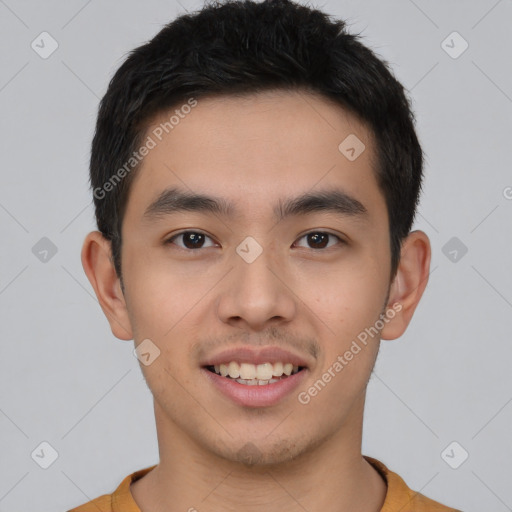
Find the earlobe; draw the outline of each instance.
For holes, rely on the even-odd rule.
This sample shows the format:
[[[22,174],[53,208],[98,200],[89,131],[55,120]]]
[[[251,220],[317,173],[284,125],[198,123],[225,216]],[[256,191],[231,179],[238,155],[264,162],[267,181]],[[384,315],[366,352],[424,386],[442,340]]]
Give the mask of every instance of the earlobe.
[[[87,235],[84,241],[81,253],[82,266],[94,290],[101,307],[109,323],[114,336],[122,340],[129,340],[134,339],[124,296],[121,289],[120,282],[111,259],[111,243],[98,231],[93,231]]]
[[[399,267],[390,289],[387,309],[393,309],[395,313],[381,331],[381,339],[391,340],[400,337],[405,331],[422,296],[427,284],[430,270],[431,249],[428,237],[424,232],[418,230],[410,233],[407,238],[403,240]]]

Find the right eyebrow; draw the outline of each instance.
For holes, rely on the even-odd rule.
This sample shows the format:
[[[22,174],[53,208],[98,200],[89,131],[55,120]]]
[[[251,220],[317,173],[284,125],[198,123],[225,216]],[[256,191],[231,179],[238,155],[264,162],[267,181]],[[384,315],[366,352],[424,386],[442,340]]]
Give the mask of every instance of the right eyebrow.
[[[221,198],[188,192],[188,191],[173,187],[164,190],[146,209],[143,215],[143,219],[150,221],[159,219],[174,213],[186,211],[205,213],[212,213],[231,218],[235,215],[234,205]]]

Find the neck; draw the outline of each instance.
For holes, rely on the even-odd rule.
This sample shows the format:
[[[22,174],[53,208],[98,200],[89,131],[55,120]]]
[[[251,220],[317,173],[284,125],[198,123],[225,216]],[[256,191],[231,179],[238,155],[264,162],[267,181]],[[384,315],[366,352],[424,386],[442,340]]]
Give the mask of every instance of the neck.
[[[160,462],[150,473],[131,485],[131,493],[142,512],[169,512],[191,510],[258,512],[263,509],[267,512],[346,512],[356,510],[360,512],[380,512],[386,493],[386,483],[380,475],[361,455],[362,420],[365,395],[354,408],[345,423],[335,435],[302,453],[293,459],[274,464],[249,466],[221,457],[199,445],[184,432],[168,421],[155,402],[155,413],[160,451]]]

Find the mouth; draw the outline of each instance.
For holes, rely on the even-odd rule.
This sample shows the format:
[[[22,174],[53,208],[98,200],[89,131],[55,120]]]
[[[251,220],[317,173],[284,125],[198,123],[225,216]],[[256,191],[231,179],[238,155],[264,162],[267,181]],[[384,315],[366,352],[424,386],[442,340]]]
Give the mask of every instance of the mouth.
[[[278,406],[286,397],[290,398],[307,376],[309,369],[304,366],[300,366],[287,362],[281,362],[254,364],[235,361],[225,363],[201,366],[201,370],[207,381],[212,387],[224,397],[239,406],[251,408]]]
[[[305,366],[295,366],[289,362],[277,362],[273,363],[267,362],[262,364],[242,363],[235,361],[232,361],[220,364],[203,366],[210,372],[243,385],[250,386],[264,386],[280,382],[304,370]]]

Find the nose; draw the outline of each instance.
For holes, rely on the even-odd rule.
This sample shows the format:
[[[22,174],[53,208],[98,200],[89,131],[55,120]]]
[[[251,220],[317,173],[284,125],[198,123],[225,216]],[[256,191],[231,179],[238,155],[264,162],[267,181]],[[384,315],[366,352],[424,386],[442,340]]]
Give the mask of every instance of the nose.
[[[289,322],[294,318],[297,310],[297,298],[293,292],[292,278],[287,271],[284,263],[278,261],[271,248],[265,248],[254,261],[250,262],[242,257],[236,252],[233,256],[234,267],[223,284],[217,302],[217,314],[222,321],[237,327],[254,331],[260,331],[272,325]]]

